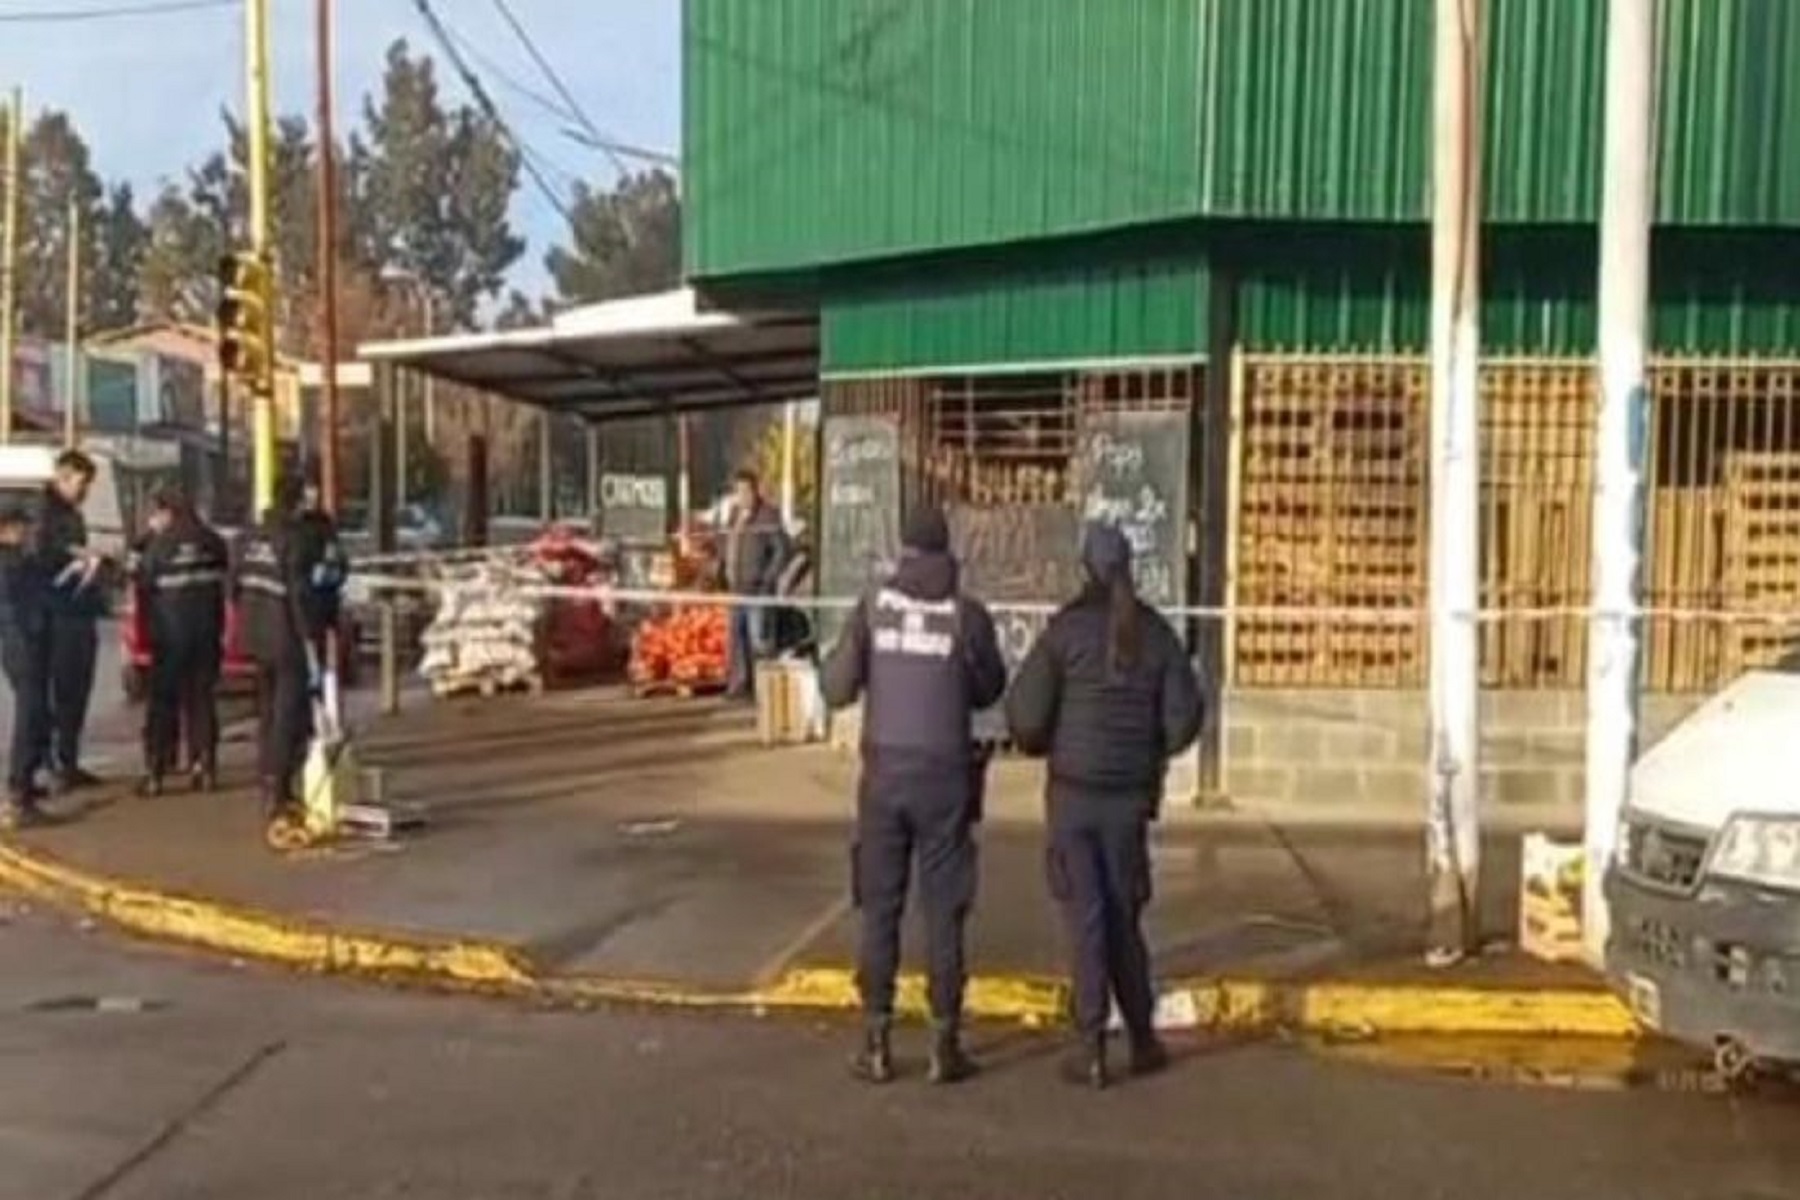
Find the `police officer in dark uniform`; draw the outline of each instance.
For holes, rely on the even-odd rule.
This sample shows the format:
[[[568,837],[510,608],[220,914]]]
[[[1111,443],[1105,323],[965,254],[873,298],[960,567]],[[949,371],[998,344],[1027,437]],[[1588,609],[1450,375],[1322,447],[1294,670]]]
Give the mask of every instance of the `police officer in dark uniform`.
[[[95,785],[100,781],[80,765],[81,741],[93,689],[98,645],[97,624],[105,609],[105,594],[96,576],[102,560],[87,548],[88,533],[81,509],[97,472],[93,460],[77,449],[65,450],[56,460],[53,480],[46,485],[33,532],[34,551],[49,581],[48,621],[46,625],[51,732],[50,757],[60,789],[68,791]]]
[[[29,544],[31,513],[19,505],[10,505],[0,510],[0,661],[14,697],[6,796],[0,802],[0,829],[15,829],[42,822],[41,793],[36,779],[49,739],[47,621],[48,583]]]
[[[1193,743],[1201,725],[1201,705],[1196,678],[1180,636],[1160,614],[1136,597],[1129,544],[1119,529],[1093,524],[1084,533],[1082,556],[1088,581],[1082,594],[1053,618],[1019,670],[1006,704],[1010,731],[1022,752],[1047,758],[1048,886],[1066,915],[1071,945],[1075,1019],[1082,1043],[1064,1071],[1070,1080],[1102,1088],[1109,1082],[1105,1035],[1113,998],[1117,1000],[1129,1041],[1132,1073],[1147,1074],[1165,1067],[1168,1057],[1153,1028],[1155,998],[1140,917],[1152,894],[1147,829],[1159,812],[1168,760]]]
[[[216,692],[221,666],[229,556],[224,540],[197,516],[182,494],[171,489],[157,496],[151,519],[151,534],[135,567],[151,653],[150,683],[145,728],[146,775],[139,788],[144,795],[160,795],[166,775],[177,766],[184,731],[195,788],[210,791],[217,783],[218,730]]]
[[[295,782],[303,764],[311,725],[311,702],[319,687],[320,653],[336,591],[324,585],[342,554],[334,538],[322,539],[303,517],[303,491],[296,480],[284,480],[274,509],[268,511],[244,545],[236,577],[242,647],[257,666],[259,784],[264,811],[272,823],[297,817]]]
[[[826,703],[840,709],[864,697],[862,759],[851,887],[863,918],[858,977],[867,1026],[853,1069],[865,1080],[884,1083],[893,1076],[889,1039],[901,941],[901,924],[910,877],[916,867],[927,935],[930,1005],[935,1029],[929,1076],[933,1082],[957,1082],[974,1072],[959,1039],[965,983],[964,926],[976,892],[977,866],[973,827],[980,817],[979,765],[971,739],[971,716],[1001,698],[1007,677],[991,616],[982,604],[961,594],[945,516],[933,506],[910,515],[904,531],[902,557],[892,577],[854,610],[822,673]]]

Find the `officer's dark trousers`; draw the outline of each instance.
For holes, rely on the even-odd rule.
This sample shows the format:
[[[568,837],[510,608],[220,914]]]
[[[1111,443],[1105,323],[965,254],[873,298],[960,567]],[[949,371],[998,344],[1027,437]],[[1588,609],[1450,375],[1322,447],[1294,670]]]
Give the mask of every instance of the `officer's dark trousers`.
[[[216,639],[172,638],[158,644],[152,654],[148,702],[145,715],[145,754],[147,771],[158,778],[181,767],[180,752],[185,737],[190,765],[216,768],[218,737],[216,691],[220,668],[220,655]]]
[[[1148,852],[1147,819],[1140,805],[1103,800],[1052,803],[1047,868],[1050,891],[1063,909],[1069,933],[1075,1022],[1081,1034],[1091,1037],[1104,1033],[1115,997],[1127,1031],[1139,1040],[1152,1030],[1154,996],[1148,951],[1140,921],[1152,892]]]
[[[892,1017],[906,898],[915,867],[926,935],[930,1008],[936,1024],[953,1027],[961,1018],[965,985],[964,926],[975,897],[978,876],[977,849],[973,836],[974,809],[967,774],[885,779],[866,772],[859,788],[857,834],[852,853],[852,892],[863,922],[857,979],[866,1016],[876,1023]]]
[[[292,788],[305,759],[307,741],[311,732],[311,702],[308,690],[308,673],[302,656],[297,656],[259,664],[257,675],[258,749],[258,772],[264,785],[275,788],[283,798],[293,799]]]
[[[51,731],[50,760],[59,771],[73,771],[81,766],[81,742],[94,685],[98,637],[96,620],[79,616],[55,616],[49,622],[48,672]]]
[[[0,661],[13,694],[13,712],[7,780],[8,792],[15,797],[24,796],[33,786],[48,743],[50,718],[48,699],[48,645],[43,637],[26,635],[14,630],[0,631]]]

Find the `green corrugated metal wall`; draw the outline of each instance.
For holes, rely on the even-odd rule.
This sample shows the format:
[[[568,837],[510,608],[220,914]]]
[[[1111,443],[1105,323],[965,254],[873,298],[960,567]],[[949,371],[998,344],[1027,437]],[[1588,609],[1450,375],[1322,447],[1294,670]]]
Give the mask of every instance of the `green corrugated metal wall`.
[[[1006,253],[988,252],[959,256],[955,262],[885,280],[865,275],[833,291],[822,312],[822,369],[826,374],[932,369],[993,369],[1019,364],[1197,356],[1204,353],[1208,291],[1205,256],[1191,238],[1188,244],[1132,249],[1115,245],[1058,246]]]
[[[823,284],[822,371],[834,375],[939,370],[980,370],[1041,363],[1199,355],[1205,352],[1213,267],[1237,279],[1237,337],[1245,348],[1258,351],[1425,351],[1429,333],[1429,240],[1423,227],[1264,227],[1223,231],[1198,224],[1129,246],[1115,237],[1048,243],[1002,252],[969,252],[922,263],[836,273]],[[1800,233],[1672,230],[1659,236],[1652,266],[1654,347],[1667,353],[1800,357],[1800,293],[1768,264],[1800,261]],[[1484,248],[1483,338],[1488,351],[1507,354],[1586,355],[1595,349],[1597,240],[1592,230],[1495,230]]]
[[[687,264],[698,277],[774,271],[1201,216],[1410,222],[1425,216],[1431,0],[1056,0],[1052,22],[1045,0],[685,0]],[[1668,223],[1800,225],[1800,70],[1800,0],[1664,0],[1660,210]],[[1596,215],[1603,0],[1490,0],[1487,180],[1491,216],[1506,223],[1589,221]]]

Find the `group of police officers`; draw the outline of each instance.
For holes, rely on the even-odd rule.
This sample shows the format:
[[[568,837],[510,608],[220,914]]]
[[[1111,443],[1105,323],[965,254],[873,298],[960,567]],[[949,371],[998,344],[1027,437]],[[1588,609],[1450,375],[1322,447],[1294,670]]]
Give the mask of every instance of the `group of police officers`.
[[[834,709],[863,700],[862,753],[851,883],[862,926],[857,976],[867,1025],[851,1067],[866,1081],[884,1084],[895,1076],[890,1040],[904,903],[915,872],[926,927],[929,1003],[934,1029],[927,1075],[935,1083],[954,1083],[976,1072],[960,1038],[965,983],[964,928],[976,896],[978,871],[974,829],[981,819],[987,758],[971,741],[971,716],[1004,698],[1010,734],[1021,752],[1047,760],[1047,882],[1068,923],[1079,1047],[1063,1068],[1070,1081],[1102,1089],[1111,1081],[1106,1032],[1115,999],[1126,1031],[1132,1074],[1155,1073],[1169,1061],[1154,1028],[1155,997],[1141,919],[1152,892],[1147,829],[1159,814],[1168,760],[1195,742],[1202,720],[1199,688],[1180,636],[1133,588],[1132,549],[1120,530],[1100,523],[1085,529],[1081,553],[1086,582],[1080,594],[1050,620],[1008,687],[994,623],[984,605],[962,593],[943,511],[927,506],[908,516],[898,568],[858,604],[821,671],[825,700]]]
[[[928,1078],[952,1084],[976,1072],[961,1037],[966,972],[963,934],[979,883],[975,829],[981,819],[988,758],[971,740],[971,716],[1005,698],[1008,726],[1019,750],[1047,760],[1047,883],[1068,924],[1079,1049],[1064,1067],[1072,1082],[1108,1086],[1107,1027],[1116,1001],[1134,1075],[1160,1070],[1168,1059],[1154,1028],[1154,993],[1140,920],[1152,893],[1147,830],[1159,813],[1167,761],[1193,743],[1202,723],[1199,689],[1180,636],[1133,588],[1132,549],[1118,529],[1095,523],[1084,532],[1082,592],[1052,618],[1009,685],[990,611],[962,591],[944,513],[926,506],[908,516],[898,568],[854,608],[820,675],[825,701],[835,709],[863,700],[862,758],[850,887],[862,921],[858,976],[867,1028],[851,1064],[860,1078],[881,1084],[895,1075],[890,1039],[905,901],[915,875],[925,919],[933,1037]],[[311,490],[290,478],[232,563],[225,542],[177,492],[159,494],[131,569],[152,651],[141,792],[159,795],[185,740],[195,786],[217,784],[217,685],[228,595],[237,597],[242,649],[257,667],[259,787],[267,818],[291,822],[328,632],[335,628],[346,567],[334,526]],[[102,604],[80,509],[95,470],[87,456],[68,451],[34,511],[0,511],[0,650],[16,700],[4,824],[14,827],[43,819],[37,771],[48,764],[65,790],[93,784],[79,757]]]
[[[216,692],[221,673],[228,601],[236,597],[240,646],[257,669],[258,784],[265,817],[273,824],[296,822],[299,799],[295,790],[311,728],[312,705],[321,687],[328,633],[335,628],[347,565],[333,524],[312,488],[289,478],[278,487],[277,501],[245,539],[235,566],[224,538],[173,488],[158,493],[126,567],[150,653],[139,794],[160,796],[170,775],[185,771],[200,791],[217,787],[219,731]],[[58,457],[53,478],[33,504],[0,509],[0,654],[14,703],[6,796],[0,803],[0,828],[23,828],[47,820],[39,772],[48,766],[56,790],[68,793],[100,782],[80,764],[81,738],[94,681],[99,619],[107,609],[103,558],[90,549],[81,507],[96,474],[94,461],[77,449]]]

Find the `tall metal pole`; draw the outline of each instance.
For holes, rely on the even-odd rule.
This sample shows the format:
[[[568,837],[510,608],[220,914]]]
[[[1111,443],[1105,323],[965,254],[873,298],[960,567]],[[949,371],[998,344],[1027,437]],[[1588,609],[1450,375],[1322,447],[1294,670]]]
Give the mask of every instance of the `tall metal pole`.
[[[4,163],[5,189],[3,219],[0,229],[0,443],[11,442],[14,420],[14,367],[17,296],[18,250],[21,194],[20,148],[24,110],[23,91],[15,87],[7,115]]]
[[[1629,770],[1636,751],[1640,629],[1639,620],[1644,458],[1648,412],[1645,384],[1651,226],[1654,200],[1655,0],[1609,0],[1603,192],[1600,233],[1599,304],[1600,399],[1596,416],[1596,475],[1592,513],[1594,611],[1590,618],[1586,755],[1584,942],[1590,959],[1603,960],[1609,925],[1602,882],[1615,845],[1617,825],[1627,799]]]
[[[1481,0],[1438,0],[1436,11],[1436,61],[1434,131],[1430,577],[1430,799],[1428,842],[1431,963],[1445,965],[1478,948],[1479,801],[1478,640],[1474,616],[1478,607],[1479,483],[1478,411],[1480,178]]]
[[[78,446],[80,438],[81,356],[80,341],[81,279],[80,275],[81,223],[78,196],[72,193],[69,200],[67,228],[66,327],[66,370],[64,428],[64,444],[69,447]]]
[[[337,183],[334,132],[332,0],[316,0],[318,130],[319,134],[318,209],[319,340],[325,365],[322,383],[321,492],[326,511],[335,514],[340,505],[339,449],[339,341],[337,275]]]
[[[793,527],[796,513],[797,491],[795,475],[796,459],[797,403],[790,400],[784,406],[783,417],[782,470],[782,486],[781,499],[783,523],[790,531]]]
[[[423,384],[424,426],[426,443],[436,454],[436,428],[435,377],[426,373]],[[423,333],[427,339],[435,335],[435,302],[428,283],[421,281]]]
[[[249,209],[249,231],[252,250],[265,265],[272,261],[270,162],[271,105],[268,52],[269,27],[268,0],[246,0],[246,103]],[[277,463],[273,384],[274,347],[272,338],[265,347],[268,366],[252,390],[254,519],[273,506]]]

